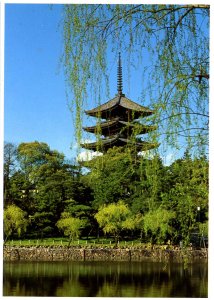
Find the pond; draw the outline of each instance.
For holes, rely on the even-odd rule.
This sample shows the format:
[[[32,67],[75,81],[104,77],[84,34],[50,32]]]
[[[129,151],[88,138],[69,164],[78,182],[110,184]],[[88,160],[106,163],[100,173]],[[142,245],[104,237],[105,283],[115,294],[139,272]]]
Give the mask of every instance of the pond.
[[[208,267],[206,262],[196,262],[189,264],[186,269],[182,263],[170,263],[150,262],[147,261],[143,262],[5,262],[3,270],[3,296],[31,296],[40,297],[44,296],[73,297],[197,297],[201,298],[207,297],[208,291]]]

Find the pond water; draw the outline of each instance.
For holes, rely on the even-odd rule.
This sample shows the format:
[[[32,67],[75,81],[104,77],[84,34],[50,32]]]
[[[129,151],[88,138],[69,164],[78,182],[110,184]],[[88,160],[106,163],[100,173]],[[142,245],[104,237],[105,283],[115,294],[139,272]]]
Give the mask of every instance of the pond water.
[[[208,267],[206,262],[197,262],[190,264],[185,269],[183,264],[177,263],[165,263],[147,262],[5,262],[3,270],[3,296],[35,296],[40,297],[44,296],[91,297],[198,297],[200,298],[207,297],[208,291]]]

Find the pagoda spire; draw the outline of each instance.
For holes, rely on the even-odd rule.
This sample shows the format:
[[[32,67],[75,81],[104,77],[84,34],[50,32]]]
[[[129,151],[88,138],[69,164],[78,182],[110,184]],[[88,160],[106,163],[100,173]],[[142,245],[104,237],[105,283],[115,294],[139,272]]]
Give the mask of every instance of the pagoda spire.
[[[122,84],[122,72],[121,57],[121,53],[119,52],[118,67],[117,81],[117,85],[118,95],[121,96],[123,95],[122,90],[123,85]]]

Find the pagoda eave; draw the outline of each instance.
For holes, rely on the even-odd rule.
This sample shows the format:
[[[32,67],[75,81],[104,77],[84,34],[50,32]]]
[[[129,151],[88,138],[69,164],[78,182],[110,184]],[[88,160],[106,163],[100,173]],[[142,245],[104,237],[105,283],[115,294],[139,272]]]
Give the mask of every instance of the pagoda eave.
[[[100,133],[100,134],[105,136],[109,135],[110,132],[116,135],[119,131],[125,133],[126,131],[128,135],[131,135],[136,129],[137,134],[145,134],[149,132],[157,129],[157,126],[145,125],[143,125],[137,122],[132,123],[124,121],[122,121],[118,118],[117,118],[110,121],[102,122],[94,126],[84,127],[83,128],[85,131],[96,134],[96,133]]]
[[[148,108],[138,104],[127,98],[123,94],[119,96],[118,96],[99,106],[95,108],[90,110],[86,110],[85,113],[90,116],[97,117],[101,117],[99,118],[106,119],[111,118],[119,116],[119,115],[125,117],[127,120],[128,116],[127,115],[129,111],[129,117],[133,115],[134,115],[134,118],[145,117],[150,115],[154,113],[154,111]]]
[[[104,152],[111,148],[115,146],[119,147],[128,146],[132,146],[138,151],[144,151],[152,149],[157,147],[159,145],[155,143],[151,143],[143,141],[134,141],[127,139],[119,137],[115,137],[115,138],[108,139],[104,139],[98,142],[89,143],[81,144],[81,147],[85,148],[89,150],[92,150]]]

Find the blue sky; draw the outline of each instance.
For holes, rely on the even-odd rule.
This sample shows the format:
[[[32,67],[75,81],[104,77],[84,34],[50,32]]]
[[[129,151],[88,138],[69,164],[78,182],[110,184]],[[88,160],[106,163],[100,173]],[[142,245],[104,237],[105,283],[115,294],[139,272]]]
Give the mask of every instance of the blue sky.
[[[52,6],[48,5],[7,4],[5,8],[5,91],[4,114],[4,140],[18,144],[21,142],[30,142],[35,140],[48,143],[50,147],[64,153],[69,159],[73,155],[70,149],[71,144],[74,140],[73,125],[71,115],[67,105],[67,101],[65,91],[65,84],[63,71],[59,64],[63,46],[61,30],[59,25],[62,14],[61,5],[56,5]]]

